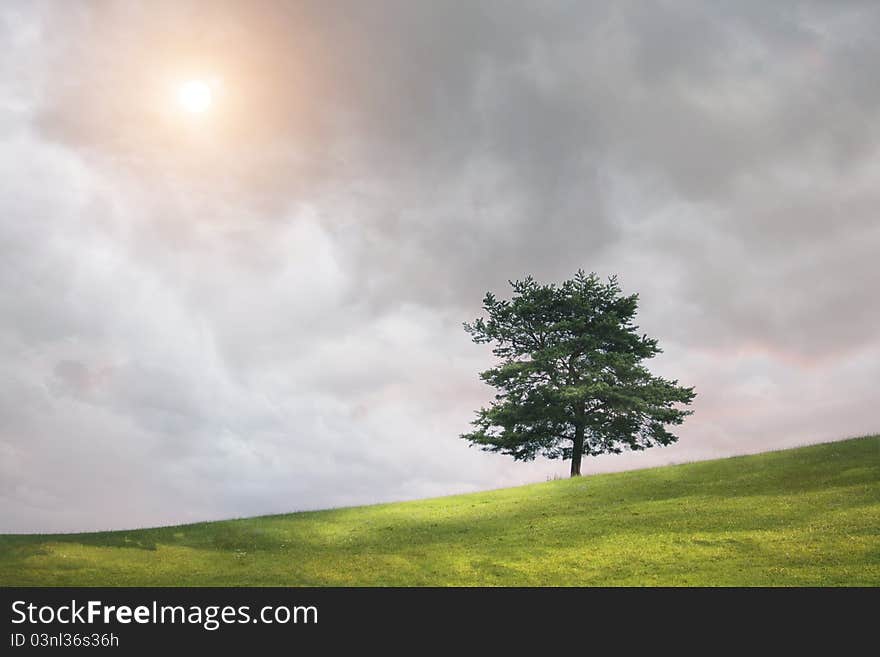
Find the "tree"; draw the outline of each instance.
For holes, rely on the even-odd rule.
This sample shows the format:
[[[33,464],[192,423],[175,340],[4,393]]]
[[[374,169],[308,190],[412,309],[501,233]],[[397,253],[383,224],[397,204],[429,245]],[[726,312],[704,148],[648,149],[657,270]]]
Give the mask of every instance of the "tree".
[[[693,411],[682,409],[696,397],[692,388],[678,386],[678,381],[653,376],[641,363],[661,352],[657,340],[638,333],[633,321],[637,311],[638,294],[624,296],[614,276],[603,282],[597,275],[579,270],[574,278],[559,285],[541,285],[531,277],[510,283],[513,291],[511,300],[498,300],[491,292],[486,294],[482,304],[487,316],[463,325],[476,343],[494,343],[493,352],[502,362],[479,376],[499,391],[490,407],[481,409],[472,423],[475,430],[460,437],[485,450],[510,455],[516,460],[532,460],[537,454],[571,461],[571,476],[580,476],[582,457],[671,444],[677,440],[666,425],[679,425]]]

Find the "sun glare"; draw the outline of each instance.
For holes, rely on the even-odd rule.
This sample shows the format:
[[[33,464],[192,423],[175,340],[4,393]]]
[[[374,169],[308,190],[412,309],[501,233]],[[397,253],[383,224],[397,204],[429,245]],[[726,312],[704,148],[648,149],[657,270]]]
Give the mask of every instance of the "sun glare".
[[[202,80],[192,80],[186,82],[179,87],[178,92],[178,101],[181,107],[188,112],[196,114],[203,113],[210,109],[214,101],[214,90],[212,86],[209,82]]]

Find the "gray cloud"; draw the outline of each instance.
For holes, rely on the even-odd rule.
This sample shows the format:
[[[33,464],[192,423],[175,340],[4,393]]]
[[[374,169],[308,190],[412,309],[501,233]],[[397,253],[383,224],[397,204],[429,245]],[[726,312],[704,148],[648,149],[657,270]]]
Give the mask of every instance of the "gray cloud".
[[[0,385],[0,531],[37,531],[123,527],[423,496],[538,480],[562,470],[554,463],[519,464],[468,449],[455,438],[490,394],[475,374],[490,361],[485,349],[470,344],[459,325],[477,314],[482,294],[525,274],[560,280],[579,268],[620,274],[624,287],[642,293],[642,325],[667,347],[656,368],[699,388],[697,407],[675,448],[594,460],[594,472],[750,451],[875,431],[871,393],[880,372],[878,273],[872,257],[880,245],[876,219],[880,93],[873,80],[880,12],[872,3],[471,3],[400,3],[191,2],[6,3],[0,14],[0,353],[7,373]],[[208,75],[220,80],[217,109],[201,122],[182,117],[171,96],[180,79]]]

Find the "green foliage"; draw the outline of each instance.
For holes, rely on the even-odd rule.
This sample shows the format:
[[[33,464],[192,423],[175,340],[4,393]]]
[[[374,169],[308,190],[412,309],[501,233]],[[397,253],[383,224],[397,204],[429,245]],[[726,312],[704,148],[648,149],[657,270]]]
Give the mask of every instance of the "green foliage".
[[[518,460],[532,460],[536,455],[573,460],[572,474],[580,474],[580,456],[644,449],[656,445],[668,445],[678,439],[666,427],[680,424],[691,411],[681,408],[695,399],[693,388],[679,386],[677,381],[652,375],[642,363],[661,352],[656,339],[638,333],[634,323],[639,295],[624,296],[614,276],[605,281],[580,269],[574,278],[559,285],[541,285],[532,278],[510,282],[513,292],[511,300],[499,300],[490,292],[484,297],[483,308],[488,316],[463,325],[476,343],[493,343],[493,352],[501,361],[499,365],[481,373],[481,378],[499,391],[490,407],[479,410],[474,431],[461,437],[486,450],[507,454]]]
[[[428,500],[151,529],[69,535],[0,536],[0,586],[391,586],[778,585],[880,585],[880,436],[765,454],[549,482],[520,487]]]

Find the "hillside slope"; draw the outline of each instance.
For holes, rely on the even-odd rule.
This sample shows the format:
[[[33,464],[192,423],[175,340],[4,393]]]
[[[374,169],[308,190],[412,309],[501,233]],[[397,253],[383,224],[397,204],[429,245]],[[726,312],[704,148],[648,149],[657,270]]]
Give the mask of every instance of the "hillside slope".
[[[880,585],[880,435],[771,453],[575,479],[438,499],[143,530],[73,535],[0,535],[0,585],[554,585]]]

